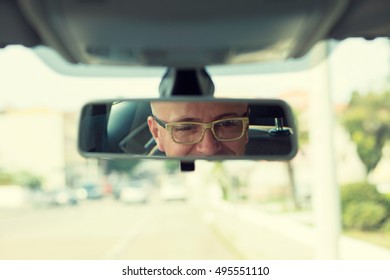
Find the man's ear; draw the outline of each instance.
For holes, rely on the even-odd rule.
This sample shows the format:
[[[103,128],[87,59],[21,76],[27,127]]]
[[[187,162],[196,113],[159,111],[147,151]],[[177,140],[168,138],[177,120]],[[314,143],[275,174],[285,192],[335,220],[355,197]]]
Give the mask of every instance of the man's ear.
[[[147,124],[148,122],[149,129],[153,137],[156,142],[158,148],[161,152],[165,152],[164,151],[163,145],[160,138],[159,131],[157,125],[157,124],[152,116],[149,116],[147,119]]]

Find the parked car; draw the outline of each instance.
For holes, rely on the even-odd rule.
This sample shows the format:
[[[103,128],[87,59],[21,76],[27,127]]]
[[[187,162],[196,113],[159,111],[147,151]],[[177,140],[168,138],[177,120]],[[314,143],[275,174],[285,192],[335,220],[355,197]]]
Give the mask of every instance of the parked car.
[[[77,205],[79,201],[78,200],[76,194],[71,189],[65,188],[61,188],[63,189],[59,189],[51,191],[50,191],[46,194],[49,199],[48,198],[49,205],[56,206]]]
[[[188,187],[181,177],[172,175],[173,176],[168,176],[161,180],[160,189],[160,195],[163,200],[168,201],[185,201],[187,200],[189,195],[189,191]]]
[[[119,200],[126,203],[147,203],[148,201],[149,192],[147,182],[144,180],[129,180],[124,182],[123,181],[120,185],[119,192]]]
[[[80,199],[98,199],[102,198],[103,194],[102,187],[95,183],[83,183],[81,187],[77,189],[77,194]]]

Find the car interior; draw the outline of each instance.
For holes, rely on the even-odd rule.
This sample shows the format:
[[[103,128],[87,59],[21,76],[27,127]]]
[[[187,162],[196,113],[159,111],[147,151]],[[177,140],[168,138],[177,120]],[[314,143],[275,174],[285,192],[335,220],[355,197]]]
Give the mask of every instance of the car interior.
[[[318,42],[325,40],[341,40],[352,37],[362,37],[368,39],[388,36],[390,32],[390,24],[387,18],[390,11],[390,4],[383,0],[326,1],[320,0],[266,1],[249,0],[243,5],[238,1],[192,1],[184,4],[181,0],[155,1],[76,1],[54,0],[21,0],[17,1],[1,0],[0,17],[2,21],[0,32],[0,47],[17,44],[32,48],[46,46],[53,49],[70,63],[77,65],[111,65],[123,67],[136,66],[163,66],[167,69],[161,80],[159,89],[160,97],[185,96],[195,98],[213,97],[214,84],[206,69],[209,65],[232,65],[246,63],[256,63],[279,62],[302,59]],[[141,114],[142,108],[127,111],[123,108],[110,119],[103,116],[111,110],[101,106],[91,111],[97,120],[86,122],[105,135],[106,139],[96,140],[112,148],[115,155],[120,149],[117,142],[122,141],[133,130],[119,124],[135,114]],[[121,147],[125,146],[126,151],[146,149],[133,141],[131,145],[122,142]],[[147,129],[140,127],[136,137],[149,138],[149,134],[141,135]],[[312,67],[325,57],[319,57],[309,62]],[[108,129],[98,126],[101,121],[110,123]],[[129,128],[138,127],[138,115],[134,116],[136,121]],[[295,154],[295,148],[288,148],[290,158]],[[254,150],[250,142],[248,150]],[[119,115],[126,119],[119,121]],[[80,139],[81,144],[87,140]],[[252,109],[252,115],[257,114]]]
[[[2,0],[0,12],[3,24],[0,34],[1,47],[12,44],[19,44],[29,47],[44,45],[52,47],[71,63],[129,65],[160,65],[178,68],[197,69],[209,65],[292,59],[303,57],[318,41],[329,39],[341,40],[351,37],[360,37],[369,39],[388,36],[390,27],[387,17],[390,8],[388,2],[383,0],[326,1],[322,0],[264,1],[248,0],[244,5],[237,1],[193,1],[184,3],[178,0],[161,1],[106,1],[22,0],[16,1]],[[154,6],[153,10],[148,8]]]

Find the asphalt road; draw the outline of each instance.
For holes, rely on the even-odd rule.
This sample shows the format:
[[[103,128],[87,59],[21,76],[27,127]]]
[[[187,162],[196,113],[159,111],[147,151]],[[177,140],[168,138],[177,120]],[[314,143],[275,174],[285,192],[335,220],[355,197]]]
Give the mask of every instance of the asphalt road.
[[[81,260],[85,259],[94,260],[210,260],[214,259],[221,260],[227,259],[231,260],[248,259],[256,260],[279,259],[316,259],[316,248],[317,240],[314,228],[287,215],[270,215],[243,205],[230,206],[226,208],[213,206],[205,201],[204,196],[185,202],[165,202],[156,198],[145,204],[128,205],[110,198],[94,201],[85,201],[75,206],[47,207],[35,209],[0,209],[0,260],[67,260]],[[380,247],[343,236],[340,240],[340,255],[342,259],[389,259],[390,251]]]
[[[209,214],[188,202],[174,202],[152,201],[144,205],[127,205],[109,198],[96,201],[85,201],[75,206],[67,206],[11,211],[0,214],[0,259],[54,260],[59,259],[117,259],[153,259],[157,260],[168,259],[239,259],[244,258],[233,244],[216,230],[210,222]]]

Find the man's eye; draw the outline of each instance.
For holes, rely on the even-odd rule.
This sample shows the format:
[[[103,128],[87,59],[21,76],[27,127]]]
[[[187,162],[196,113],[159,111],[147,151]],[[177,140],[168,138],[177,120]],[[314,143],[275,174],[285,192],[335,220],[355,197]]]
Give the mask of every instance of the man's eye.
[[[189,124],[190,125],[179,125],[174,127],[174,129],[176,132],[180,132],[195,131],[197,129],[197,125],[193,125]]]
[[[220,127],[224,127],[228,128],[231,127],[235,127],[239,125],[240,123],[240,121],[232,120],[225,120],[227,121],[222,121],[217,123],[216,125]]]

